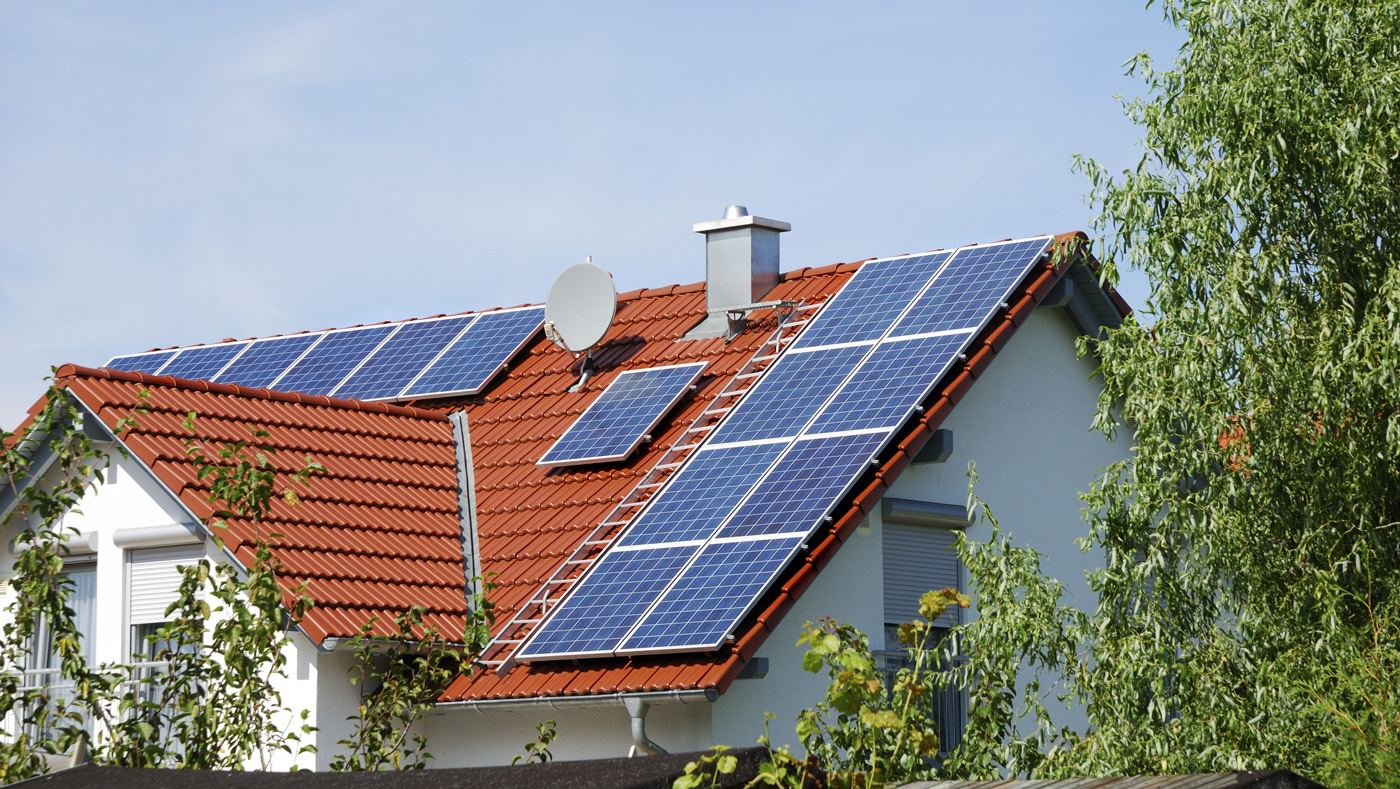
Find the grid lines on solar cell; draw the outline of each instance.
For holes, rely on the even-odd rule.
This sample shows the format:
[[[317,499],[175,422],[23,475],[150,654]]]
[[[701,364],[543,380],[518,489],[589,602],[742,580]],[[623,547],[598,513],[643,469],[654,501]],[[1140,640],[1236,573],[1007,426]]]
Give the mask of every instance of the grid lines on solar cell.
[[[698,546],[688,545],[629,551],[613,551],[602,557],[587,578],[587,585],[568,598],[568,604],[556,609],[547,621],[543,622],[519,655],[523,659],[551,656],[602,654],[610,653],[672,580],[680,569],[698,550]]]
[[[240,352],[246,347],[248,343],[227,343],[216,345],[183,349],[178,356],[167,365],[161,374],[192,380],[214,380],[215,376]]]
[[[112,359],[104,366],[110,369],[131,372],[155,374],[179,351],[171,350],[157,353],[138,354],[116,357]]]
[[[742,399],[740,403],[708,440],[717,444],[766,439],[796,435],[869,351],[869,346],[858,345],[821,349],[808,352],[785,354]]]
[[[619,546],[647,545],[709,538],[727,515],[760,478],[786,446],[780,443],[724,447],[699,451],[670,483],[631,524],[618,541]]]
[[[320,342],[273,384],[278,390],[328,396],[346,377],[352,370],[369,356],[390,333],[397,329],[397,324],[327,332]]]
[[[303,334],[255,341],[219,375],[219,382],[257,388],[267,387],[287,370],[321,335],[317,334]]]
[[[537,463],[545,465],[608,461],[626,458],[643,438],[685,393],[708,363],[701,362],[679,365],[623,371],[585,410]]]
[[[904,336],[931,332],[980,326],[991,311],[1005,298],[1008,291],[1022,279],[1051,241],[1047,237],[1010,243],[961,249],[944,272],[923,295],[918,298],[906,316],[901,319],[891,336]]]
[[[899,341],[885,341],[871,354],[831,401],[808,429],[808,433],[819,433],[897,427],[951,365],[970,338],[970,332]]]
[[[722,644],[737,622],[770,584],[802,541],[800,537],[712,543],[702,550],[696,561],[683,571],[672,588],[666,592],[621,646],[620,651],[631,652],[714,648]]]
[[[930,279],[951,253],[942,252],[866,263],[833,300],[823,308],[810,327],[806,328],[793,347],[806,348],[849,342],[867,341],[881,337],[898,317],[915,293]]]
[[[369,357],[362,366],[347,378],[333,394],[337,397],[370,400],[395,398],[476,316],[467,315],[435,320],[405,322],[398,331]]]
[[[482,313],[443,353],[431,366],[402,393],[401,397],[436,395],[454,393],[475,393],[484,387],[514,351],[521,347],[543,323],[544,307],[517,310]]]
[[[886,432],[798,440],[778,462],[717,533],[716,539],[812,531],[831,507],[865,467],[887,437]]]

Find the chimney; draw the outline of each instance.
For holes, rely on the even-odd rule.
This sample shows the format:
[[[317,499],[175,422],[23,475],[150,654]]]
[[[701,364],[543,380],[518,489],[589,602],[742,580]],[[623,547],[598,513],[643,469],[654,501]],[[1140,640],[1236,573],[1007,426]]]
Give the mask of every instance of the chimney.
[[[694,231],[705,235],[707,312],[707,319],[687,335],[687,339],[728,335],[730,327],[727,311],[759,302],[777,284],[779,277],[779,233],[790,231],[790,223],[750,215],[745,207],[733,205],[727,208],[721,220],[697,223],[693,227]]]

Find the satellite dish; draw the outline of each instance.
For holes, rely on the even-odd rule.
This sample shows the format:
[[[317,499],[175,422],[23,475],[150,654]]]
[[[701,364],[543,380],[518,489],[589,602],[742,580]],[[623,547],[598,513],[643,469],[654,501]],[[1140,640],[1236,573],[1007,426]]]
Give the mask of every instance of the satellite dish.
[[[592,262],[590,256],[586,262],[571,266],[559,275],[549,292],[545,309],[545,331],[549,339],[576,355],[589,350],[602,339],[612,324],[616,308],[616,292],[611,275],[605,270]]]

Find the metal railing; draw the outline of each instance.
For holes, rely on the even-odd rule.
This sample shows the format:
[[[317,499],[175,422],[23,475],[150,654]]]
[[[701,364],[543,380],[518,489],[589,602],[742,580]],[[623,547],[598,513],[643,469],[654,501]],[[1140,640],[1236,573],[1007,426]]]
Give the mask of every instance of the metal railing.
[[[967,696],[964,688],[956,687],[936,691],[929,701],[930,707],[925,710],[934,723],[939,740],[939,755],[943,756],[961,743],[966,720]],[[912,667],[914,661],[906,650],[873,650],[872,654],[884,679],[887,693],[892,692],[899,670]],[[933,669],[940,672],[946,670],[942,665]]]

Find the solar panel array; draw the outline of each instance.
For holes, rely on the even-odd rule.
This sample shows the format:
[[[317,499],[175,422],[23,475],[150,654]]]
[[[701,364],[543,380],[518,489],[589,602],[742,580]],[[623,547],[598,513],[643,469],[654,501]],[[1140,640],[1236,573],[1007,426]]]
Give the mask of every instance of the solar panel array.
[[[104,366],[113,369],[204,380],[253,387],[366,400],[391,400],[478,393],[543,324],[543,306],[512,309],[218,344],[114,357]]]
[[[712,650],[722,645],[881,450],[1046,251],[1052,239],[1038,238],[865,263],[669,480],[530,636],[516,657],[527,660]]]
[[[628,457],[655,426],[675,405],[690,388],[706,366],[707,362],[693,363],[624,371],[584,411],[536,464],[542,466],[557,466],[614,461]]]

